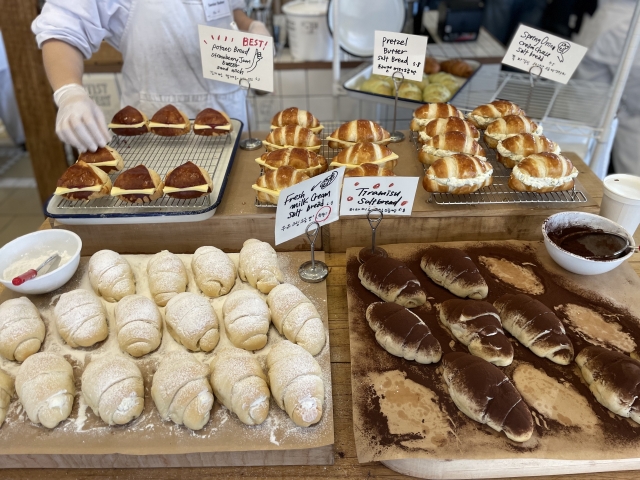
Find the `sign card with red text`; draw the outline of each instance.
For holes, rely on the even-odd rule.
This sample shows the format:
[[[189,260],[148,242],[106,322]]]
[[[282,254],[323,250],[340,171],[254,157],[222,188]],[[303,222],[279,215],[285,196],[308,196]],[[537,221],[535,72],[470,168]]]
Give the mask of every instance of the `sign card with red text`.
[[[382,31],[375,31],[373,63],[373,68],[372,73],[388,76],[392,76],[395,71],[400,71],[403,75],[405,80],[409,80],[422,81],[427,48],[428,36],[413,35]]]
[[[201,25],[198,25],[203,75],[206,78],[238,85],[241,79],[245,79],[249,81],[252,88],[273,92],[273,38],[244,32]]]
[[[379,209],[386,215],[411,215],[417,188],[419,177],[349,177],[344,179],[340,207],[340,216],[357,215],[363,215],[373,209]]]
[[[502,63],[560,83],[567,84],[572,75],[577,68],[588,49],[583,46],[554,35],[521,24],[515,34],[503,59]]]

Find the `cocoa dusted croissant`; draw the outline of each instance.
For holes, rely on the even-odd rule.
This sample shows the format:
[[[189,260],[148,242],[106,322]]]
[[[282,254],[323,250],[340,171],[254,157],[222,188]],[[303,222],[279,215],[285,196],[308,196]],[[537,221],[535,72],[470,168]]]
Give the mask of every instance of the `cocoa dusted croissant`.
[[[290,166],[283,166],[273,170],[268,170],[256,180],[256,184],[251,187],[258,192],[257,197],[259,201],[277,205],[279,194],[281,190],[301,182],[310,178],[307,174]]]
[[[317,133],[321,132],[323,128],[319,121],[311,112],[294,107],[290,107],[279,112],[272,118],[271,127],[273,129],[280,127],[291,125],[304,127],[310,129],[312,132]]]
[[[513,168],[509,181],[509,187],[517,191],[528,191],[541,193],[570,190],[574,187],[574,179],[578,176],[578,171],[568,159],[562,156],[551,153],[545,152],[531,155],[522,160],[520,163]]]
[[[80,200],[86,201],[105,196],[109,194],[112,188],[112,184],[110,179],[106,173],[99,168],[80,160],[68,168],[63,174],[57,182],[57,187],[54,194],[73,201]]]
[[[303,148],[292,148],[287,148],[279,149],[265,153],[255,161],[266,169],[273,170],[283,166],[290,166],[305,173],[311,177],[324,173],[328,167],[326,159],[321,155]]]
[[[329,148],[340,149],[345,148],[358,143],[369,142],[383,145],[387,145],[391,141],[389,132],[375,122],[361,119],[351,121],[343,124],[327,138]]]
[[[144,134],[149,132],[149,121],[146,115],[135,108],[131,106],[126,106],[114,115],[108,126],[115,134],[122,136],[135,136]]]
[[[542,134],[542,127],[537,124],[527,117],[523,115],[508,115],[497,119],[490,123],[486,128],[484,134],[485,143],[491,148],[496,148],[499,141],[514,135],[524,133],[529,133]]]
[[[497,146],[497,158],[506,168],[512,168],[518,164],[521,160],[530,155],[537,153],[549,152],[551,153],[560,154],[561,151],[558,145],[544,136],[528,133],[523,133],[508,137],[500,141]]]
[[[273,151],[279,149],[291,147],[305,148],[311,150],[319,150],[321,147],[321,140],[316,134],[309,129],[304,127],[288,125],[290,126],[279,127],[270,132],[264,142],[267,151]]]
[[[108,174],[122,170],[124,165],[123,160],[119,153],[114,149],[108,146],[98,148],[95,152],[86,151],[80,154],[78,160],[99,168],[103,171]]]
[[[496,119],[508,115],[524,115],[525,113],[519,106],[512,102],[504,100],[495,100],[487,104],[481,105],[477,107],[468,115],[468,119],[478,127],[478,128],[483,129]]]
[[[459,59],[449,59],[444,61],[440,62],[440,66],[442,71],[449,73],[456,76],[467,78],[471,76],[474,72],[473,67],[468,63],[463,60]]]
[[[382,299],[388,302],[394,302],[408,308],[412,308],[426,304],[431,308],[426,299],[426,295],[414,273],[401,261],[390,258],[374,256],[360,266],[358,276],[363,286]]]
[[[229,116],[224,112],[216,110],[212,108],[206,108],[197,114],[193,126],[193,131],[195,135],[206,136],[215,136],[228,135],[233,129]]]
[[[438,118],[447,118],[453,116],[464,118],[464,115],[454,106],[447,103],[430,103],[420,106],[414,111],[412,120],[409,128],[413,131],[419,131],[423,127],[424,127],[432,120]]]
[[[152,133],[162,136],[178,136],[186,134],[190,132],[191,128],[190,120],[185,113],[180,111],[174,106],[170,104],[163,107],[153,115],[149,123],[149,127]]]
[[[490,163],[479,158],[470,155],[458,153],[436,160],[428,169],[423,179],[423,187],[428,192],[436,192],[458,194],[466,194],[474,192],[493,183],[493,169]]]
[[[365,163],[370,164],[375,164],[387,169],[393,170],[397,163],[398,155],[385,146],[368,142],[364,142],[349,147],[340,151],[332,160],[330,166],[336,168],[344,166],[348,170]]]
[[[488,286],[478,269],[467,253],[460,249],[454,248],[447,248],[431,245],[424,251],[420,264],[421,268],[432,281],[459,297],[479,300],[488,297]]]
[[[164,182],[164,193],[172,198],[183,199],[192,199],[200,197],[212,192],[213,185],[209,173],[204,169],[189,161],[167,172]]]
[[[354,167],[347,170],[344,175],[346,177],[369,177],[374,176],[378,177],[385,176],[395,176],[392,170],[388,169],[376,164],[366,163]]]
[[[131,203],[148,203],[159,198],[163,193],[164,184],[159,176],[154,170],[150,169],[143,165],[139,165],[121,173],[115,181],[111,193],[112,196],[116,196],[121,200]]]
[[[452,131],[433,137],[425,142],[418,154],[419,161],[427,165],[430,165],[440,158],[452,155],[456,153],[463,153],[479,157],[483,160],[486,160],[486,153],[483,147],[475,140],[471,137],[460,132]]]
[[[434,136],[453,131],[457,131],[478,140],[479,136],[479,132],[475,126],[469,122],[456,116],[451,116],[451,117],[432,119],[419,133],[419,141],[423,143]]]

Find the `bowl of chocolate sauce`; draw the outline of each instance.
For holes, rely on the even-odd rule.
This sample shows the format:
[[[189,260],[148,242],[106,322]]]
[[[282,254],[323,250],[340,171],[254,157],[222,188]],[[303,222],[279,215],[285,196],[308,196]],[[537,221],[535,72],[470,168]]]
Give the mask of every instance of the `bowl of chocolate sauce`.
[[[594,214],[579,212],[562,212],[549,217],[543,222],[542,230],[545,246],[553,260],[568,271],[583,275],[594,275],[604,273],[614,269],[634,254],[636,248],[634,239],[623,227],[608,219]]]

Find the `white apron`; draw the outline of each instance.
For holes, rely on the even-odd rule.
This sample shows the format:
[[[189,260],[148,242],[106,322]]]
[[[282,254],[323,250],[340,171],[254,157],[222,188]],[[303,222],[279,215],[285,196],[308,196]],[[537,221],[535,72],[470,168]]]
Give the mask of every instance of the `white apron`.
[[[166,104],[172,104],[193,119],[198,112],[207,107],[224,111],[232,118],[240,119],[246,127],[245,92],[236,85],[211,80],[203,78],[197,26],[203,24],[221,28],[229,28],[233,20],[232,15],[206,22],[202,0],[133,0],[129,17],[119,46],[123,56],[121,104],[134,106],[150,116]]]

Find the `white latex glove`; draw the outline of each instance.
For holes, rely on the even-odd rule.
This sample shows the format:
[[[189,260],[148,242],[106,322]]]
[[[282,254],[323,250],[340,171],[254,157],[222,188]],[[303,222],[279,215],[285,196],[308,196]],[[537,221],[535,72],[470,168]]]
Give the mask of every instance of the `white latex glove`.
[[[75,84],[67,84],[54,92],[54,100],[58,108],[56,123],[56,133],[62,141],[77,148],[79,152],[94,151],[100,147],[104,147],[111,139],[103,113],[81,85]]]
[[[248,32],[249,33],[267,36],[271,37],[272,35],[266,27],[264,23],[256,20],[255,20],[249,25]]]

